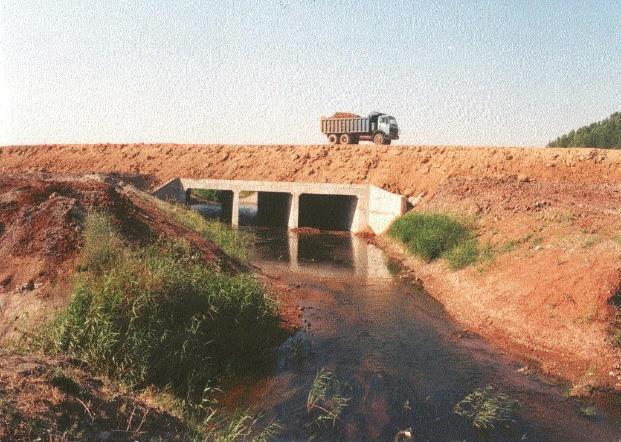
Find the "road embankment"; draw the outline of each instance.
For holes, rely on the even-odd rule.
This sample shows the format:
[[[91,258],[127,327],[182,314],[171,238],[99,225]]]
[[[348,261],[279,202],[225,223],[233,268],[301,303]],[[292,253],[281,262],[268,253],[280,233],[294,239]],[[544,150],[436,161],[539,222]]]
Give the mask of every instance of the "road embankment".
[[[425,263],[403,255],[403,260],[424,282],[429,292],[443,302],[449,312],[467,328],[538,362],[545,371],[570,379],[578,392],[594,385],[621,389],[619,346],[614,343],[619,334],[619,313],[614,301],[621,286],[621,152],[609,150],[423,146],[303,146],[281,145],[259,146],[233,145],[114,145],[87,145],[16,146],[0,148],[0,169],[2,173],[27,171],[80,174],[98,172],[113,173],[147,188],[175,177],[346,183],[368,183],[414,198],[417,210],[466,217],[474,221],[479,243],[487,248],[489,258],[460,270],[450,270],[442,260]]]

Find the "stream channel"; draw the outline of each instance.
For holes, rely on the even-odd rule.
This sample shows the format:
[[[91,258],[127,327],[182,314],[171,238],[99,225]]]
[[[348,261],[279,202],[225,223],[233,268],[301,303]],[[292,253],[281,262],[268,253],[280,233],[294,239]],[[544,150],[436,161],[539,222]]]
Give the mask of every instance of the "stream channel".
[[[226,389],[225,404],[249,410],[281,424],[278,440],[393,440],[400,431],[409,430],[414,441],[517,440],[546,441],[620,441],[621,437],[619,397],[593,401],[566,397],[567,387],[524,368],[527,362],[504,353],[478,336],[463,331],[437,301],[416,284],[400,278],[398,266],[388,260],[381,250],[361,238],[345,233],[298,234],[282,229],[244,227],[254,236],[250,262],[292,289],[288,296],[298,309],[300,330],[280,346],[273,372]],[[513,422],[488,431],[475,430],[470,421],[454,412],[454,406],[472,391],[489,385],[519,401]],[[307,397],[315,376],[322,369],[332,371],[344,385],[344,391],[349,400],[338,419],[317,427],[307,409]],[[589,417],[579,410],[595,405],[596,416]]]

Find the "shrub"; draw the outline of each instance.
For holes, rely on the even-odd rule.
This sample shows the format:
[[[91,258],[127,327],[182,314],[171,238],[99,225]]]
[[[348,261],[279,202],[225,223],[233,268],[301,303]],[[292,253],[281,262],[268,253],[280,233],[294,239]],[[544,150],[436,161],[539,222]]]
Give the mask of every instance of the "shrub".
[[[461,243],[444,253],[443,257],[447,260],[450,268],[454,270],[460,269],[476,262],[480,254],[478,243],[474,238]]]
[[[469,239],[470,235],[469,229],[461,222],[450,216],[442,214],[412,212],[396,220],[388,230],[388,235],[403,242],[411,253],[419,256],[428,261],[433,260]]]
[[[478,388],[467,395],[454,407],[454,412],[459,415],[471,421],[473,427],[482,430],[491,430],[502,424],[507,426],[514,421],[513,417],[518,405],[517,401],[504,393],[497,391],[492,385],[488,385],[484,388]]]
[[[101,239],[92,243],[85,259],[87,270],[78,277],[68,308],[59,318],[54,328],[53,336],[57,349],[82,360],[99,371],[135,386],[169,386],[178,393],[185,394],[203,390],[211,381],[223,375],[243,373],[271,361],[271,349],[281,336],[275,304],[265,295],[264,290],[254,277],[246,275],[228,276],[207,268],[191,254],[188,244],[184,242],[163,242],[115,255],[114,259],[92,259],[88,257],[109,256],[96,246],[107,249],[110,240],[116,241],[117,236],[108,218],[98,214],[86,227],[85,236]]]

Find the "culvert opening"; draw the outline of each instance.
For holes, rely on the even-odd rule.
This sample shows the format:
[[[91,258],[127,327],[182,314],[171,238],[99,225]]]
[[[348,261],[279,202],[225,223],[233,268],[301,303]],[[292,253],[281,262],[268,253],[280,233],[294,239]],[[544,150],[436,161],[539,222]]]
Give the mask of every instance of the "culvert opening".
[[[301,194],[299,202],[299,226],[317,228],[323,230],[332,230],[351,231],[353,220],[358,201],[357,196],[343,195],[330,195],[308,194]]]
[[[233,191],[212,189],[188,189],[186,193],[186,200],[188,204],[206,218],[228,223],[231,222],[232,213]]]
[[[252,192],[255,198],[244,198],[244,192],[240,192],[240,225],[253,225],[263,227],[287,227],[289,219],[291,207],[292,197],[291,193],[277,192]]]

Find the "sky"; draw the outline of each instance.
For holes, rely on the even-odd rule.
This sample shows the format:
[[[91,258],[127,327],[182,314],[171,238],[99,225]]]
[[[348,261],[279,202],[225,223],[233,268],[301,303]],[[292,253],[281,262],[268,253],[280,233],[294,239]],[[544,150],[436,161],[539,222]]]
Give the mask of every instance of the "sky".
[[[327,142],[319,129],[319,118],[341,110],[363,115],[376,110],[395,116],[401,129],[400,144],[541,146],[569,130],[602,119],[621,108],[621,1],[435,1],[233,0],[182,2],[178,1],[0,0],[0,145],[53,143],[148,142],[259,144],[311,144]]]

